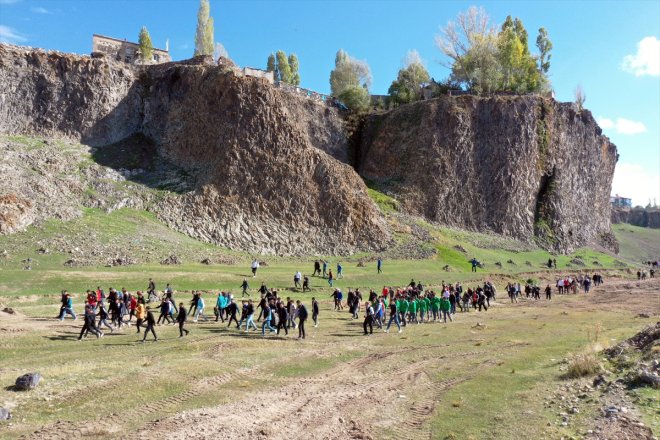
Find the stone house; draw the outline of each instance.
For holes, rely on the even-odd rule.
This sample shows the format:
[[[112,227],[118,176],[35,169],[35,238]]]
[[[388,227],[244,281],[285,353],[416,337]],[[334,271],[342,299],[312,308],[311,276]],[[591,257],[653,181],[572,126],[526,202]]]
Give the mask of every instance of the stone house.
[[[136,43],[105,36],[94,34],[92,43],[92,53],[102,53],[111,58],[128,63],[134,63],[140,59],[139,49],[139,45]],[[172,61],[168,49],[161,49],[153,48],[152,62],[158,64]]]

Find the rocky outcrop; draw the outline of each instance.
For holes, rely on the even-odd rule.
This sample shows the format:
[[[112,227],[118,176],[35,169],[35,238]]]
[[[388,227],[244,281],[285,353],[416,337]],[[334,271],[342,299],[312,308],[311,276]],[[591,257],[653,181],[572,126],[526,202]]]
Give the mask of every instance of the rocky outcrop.
[[[113,167],[122,161],[111,155],[130,155],[139,147],[133,140],[143,137],[145,143],[155,144],[159,162],[167,162],[193,178],[194,186],[172,192],[150,208],[168,225],[191,236],[229,247],[260,253],[295,254],[347,254],[360,250],[378,250],[389,242],[389,231],[377,208],[368,196],[366,186],[350,167],[335,158],[344,159],[347,141],[336,109],[279,90],[258,79],[239,76],[233,68],[210,65],[202,60],[136,68],[107,60],[44,52],[0,45],[0,86],[5,86],[0,97],[0,130],[6,133],[72,137],[99,148],[94,157]],[[120,171],[134,181],[134,169],[128,166]],[[161,182],[143,178],[143,183],[160,188]]]
[[[366,121],[360,141],[357,168],[364,178],[374,182],[380,189],[396,197],[405,211],[425,217],[434,222],[476,230],[491,231],[525,240],[535,239],[547,247],[564,253],[597,240],[616,249],[616,242],[611,240],[609,191],[617,157],[616,147],[605,137],[588,110],[578,113],[571,104],[562,104],[538,96],[481,98],[474,96],[441,98],[407,105],[385,114],[371,116]]]
[[[0,234],[8,234],[20,231],[24,229],[34,221],[34,215],[32,203],[28,200],[21,199],[13,194],[0,196]]]
[[[612,208],[611,217],[612,223],[625,223],[641,227],[656,228],[660,228],[660,209],[654,208],[649,209],[640,207],[636,207],[631,209],[619,208]]]

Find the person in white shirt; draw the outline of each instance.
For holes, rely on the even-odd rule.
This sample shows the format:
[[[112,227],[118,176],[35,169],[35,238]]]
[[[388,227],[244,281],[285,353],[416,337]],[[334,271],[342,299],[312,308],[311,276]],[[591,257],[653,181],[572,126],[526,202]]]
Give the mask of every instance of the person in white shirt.
[[[255,259],[252,263],[251,268],[253,276],[254,277],[256,277],[256,274],[258,269],[260,265],[258,260]]]

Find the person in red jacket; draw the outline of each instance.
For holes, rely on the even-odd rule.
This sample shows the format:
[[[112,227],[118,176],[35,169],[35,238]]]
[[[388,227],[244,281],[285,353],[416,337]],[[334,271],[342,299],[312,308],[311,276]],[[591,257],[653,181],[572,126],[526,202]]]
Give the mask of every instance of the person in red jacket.
[[[137,302],[137,298],[135,296],[131,295],[130,299],[129,308],[130,309],[129,322],[131,321],[132,317],[136,315]]]

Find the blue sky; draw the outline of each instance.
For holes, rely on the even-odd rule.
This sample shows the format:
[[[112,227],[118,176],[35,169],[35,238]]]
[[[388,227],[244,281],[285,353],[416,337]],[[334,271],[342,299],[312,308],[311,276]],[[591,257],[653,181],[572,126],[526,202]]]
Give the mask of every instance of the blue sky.
[[[600,122],[605,132],[618,147],[620,156],[612,192],[633,198],[633,203],[645,205],[651,197],[660,201],[660,78],[658,68],[660,53],[660,1],[493,1],[471,2],[437,1],[235,1],[211,0],[211,12],[215,22],[215,38],[227,48],[231,58],[240,66],[264,67],[269,53],[278,49],[296,53],[300,59],[302,86],[322,92],[329,92],[328,77],[339,47],[370,64],[373,77],[372,93],[385,95],[408,50],[415,49],[421,54],[431,75],[437,79],[444,79],[449,71],[439,63],[444,59],[434,43],[441,26],[472,5],[483,6],[497,25],[509,14],[521,18],[530,35],[530,47],[534,46],[538,27],[545,26],[554,45],[550,74],[558,100],[572,101],[574,88],[580,83],[587,94],[586,106]],[[90,53],[93,32],[135,41],[142,24],[149,28],[155,46],[164,47],[167,39],[174,60],[192,56],[198,0],[0,0],[0,41],[77,53]]]

